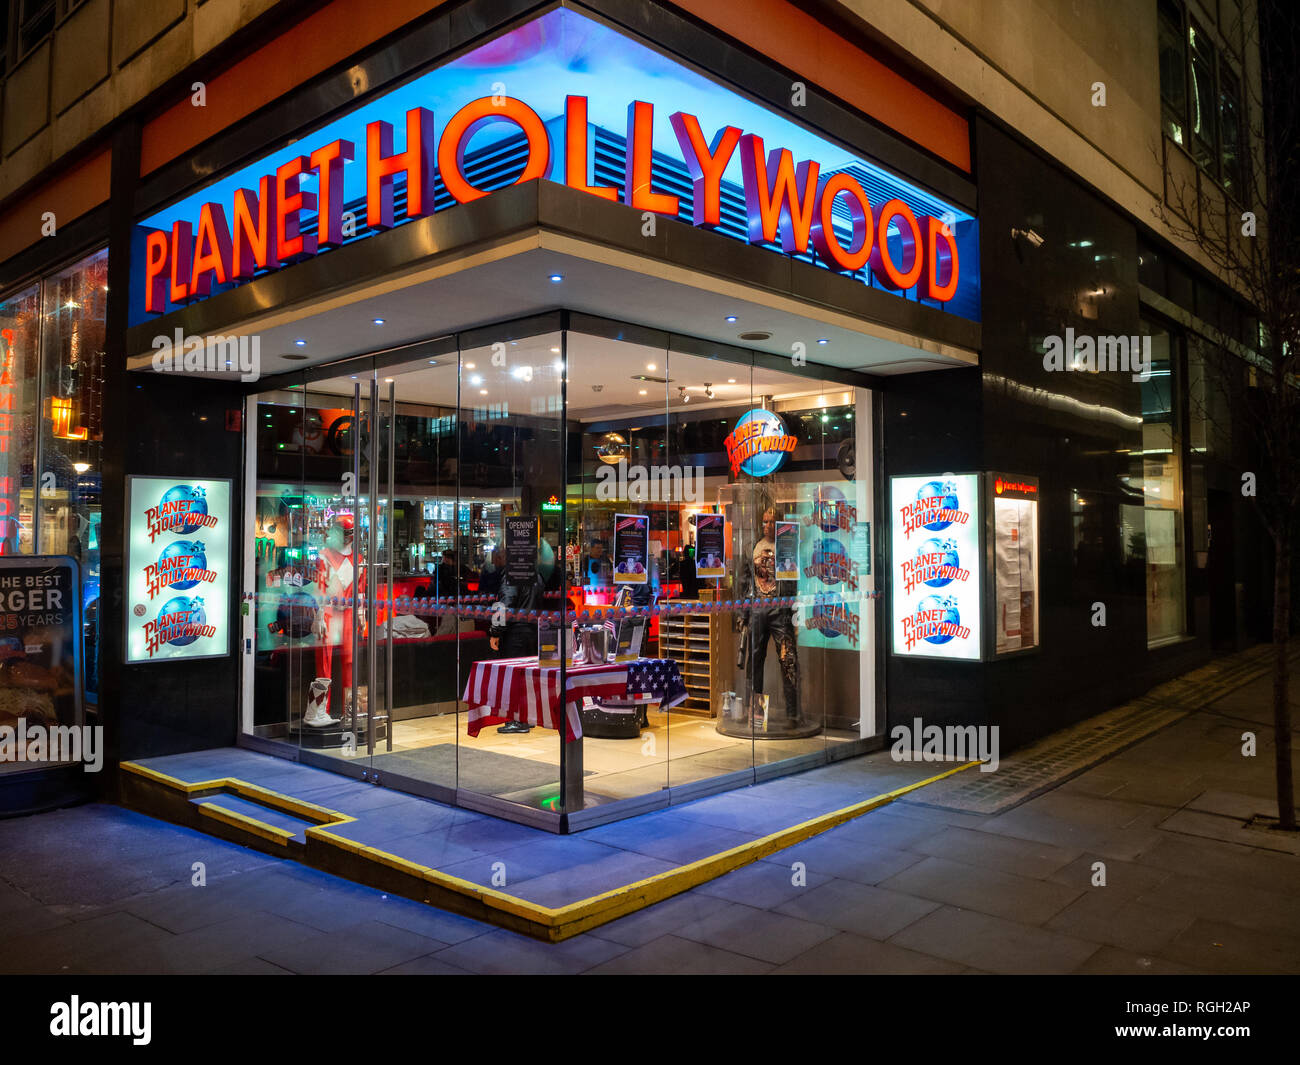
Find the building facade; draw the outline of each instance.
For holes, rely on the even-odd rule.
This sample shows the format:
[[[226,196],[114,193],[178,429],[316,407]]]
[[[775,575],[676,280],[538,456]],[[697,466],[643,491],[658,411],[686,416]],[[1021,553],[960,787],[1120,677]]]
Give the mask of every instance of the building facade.
[[[1199,226],[1231,228],[1244,211],[1259,68],[1255,12],[1234,0],[1143,0],[1120,11],[1039,0],[1011,4],[711,2],[274,2],[53,0],[9,5],[0,150],[0,296],[11,429],[0,457],[5,555],[71,555],[82,568],[87,712],[108,736],[108,764],[232,743],[563,832],[880,747],[896,724],[998,726],[1004,752],[1119,702],[1223,650],[1266,637],[1268,574],[1240,479],[1254,458],[1210,385],[1209,356],[1259,346],[1250,308],[1161,214],[1192,188]],[[11,810],[64,795],[75,774],[19,764],[1,777]]]

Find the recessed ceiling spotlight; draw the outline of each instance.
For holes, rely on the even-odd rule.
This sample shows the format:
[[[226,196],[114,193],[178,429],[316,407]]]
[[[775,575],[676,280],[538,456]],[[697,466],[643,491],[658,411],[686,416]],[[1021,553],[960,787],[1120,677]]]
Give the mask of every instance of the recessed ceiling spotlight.
[[[647,371],[653,372],[657,370],[657,365],[653,363],[647,363],[646,366]]]
[[[429,365],[437,365],[437,361],[433,359],[429,359],[431,360],[428,360]]]
[[[737,379],[733,378],[729,378],[728,381],[729,384],[733,384],[737,383]]]
[[[470,377],[470,384],[474,386],[480,386],[483,382],[483,378],[479,375],[475,374]]]
[[[819,338],[816,342],[820,345],[827,345],[829,342],[828,338]]]
[[[551,274],[549,280],[553,283],[559,283],[563,281],[563,275],[557,274]]]
[[[465,368],[472,370],[476,368],[476,364],[473,362],[465,362]]]
[[[306,346],[307,342],[305,339],[299,338],[294,341],[295,345],[301,347]]]
[[[385,318],[377,317],[372,319],[372,323],[377,326],[381,326],[385,324]]]
[[[725,318],[726,323],[736,323],[738,320],[738,316],[730,315]]]
[[[488,390],[486,389],[480,389],[479,392],[480,395],[486,395],[488,394]]]
[[[561,350],[559,347],[551,347],[551,353],[555,354],[559,354]]]
[[[647,391],[648,390],[642,389],[637,393],[642,396],[643,396],[647,395]]]

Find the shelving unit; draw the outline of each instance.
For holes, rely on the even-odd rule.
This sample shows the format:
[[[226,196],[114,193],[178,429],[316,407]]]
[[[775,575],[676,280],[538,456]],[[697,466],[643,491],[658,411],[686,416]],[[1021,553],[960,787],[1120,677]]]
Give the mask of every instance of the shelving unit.
[[[716,716],[719,697],[722,687],[720,672],[716,665],[721,659],[720,641],[723,619],[718,614],[698,613],[669,615],[660,621],[661,655],[678,663],[689,697],[675,710],[707,717]]]

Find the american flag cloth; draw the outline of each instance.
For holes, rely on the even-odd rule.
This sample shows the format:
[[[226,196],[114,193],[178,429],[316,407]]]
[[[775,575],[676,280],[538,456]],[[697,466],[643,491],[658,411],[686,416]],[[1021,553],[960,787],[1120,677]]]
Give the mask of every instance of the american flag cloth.
[[[676,661],[661,659],[642,659],[628,665],[627,691],[631,695],[649,695],[658,700],[663,707],[676,706],[687,698],[687,692]]]
[[[535,657],[477,661],[472,668],[463,697],[469,705],[467,732],[473,738],[485,727],[515,721],[558,730],[560,722],[560,667],[539,665]],[[630,663],[567,667],[566,672],[567,687],[562,704],[567,742],[582,737],[580,710],[585,698],[616,701],[655,695],[666,700],[665,705],[675,705],[687,696],[675,662],[643,659]]]

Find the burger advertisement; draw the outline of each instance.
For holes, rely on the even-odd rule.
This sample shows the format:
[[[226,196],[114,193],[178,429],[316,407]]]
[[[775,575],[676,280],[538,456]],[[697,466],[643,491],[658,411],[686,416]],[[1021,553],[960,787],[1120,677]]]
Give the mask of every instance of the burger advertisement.
[[[55,726],[80,726],[82,716],[80,670],[80,582],[77,564],[72,558],[45,556],[7,556],[0,559],[0,763],[37,759],[37,753],[29,747],[32,737],[48,735]]]
[[[127,555],[127,661],[132,663],[222,656],[229,653],[230,635],[229,603],[231,551],[231,481],[224,479],[212,480],[135,476],[128,478]]]
[[[949,474],[891,478],[892,647],[895,654],[976,661],[981,657],[979,536],[980,530],[978,476]]]

